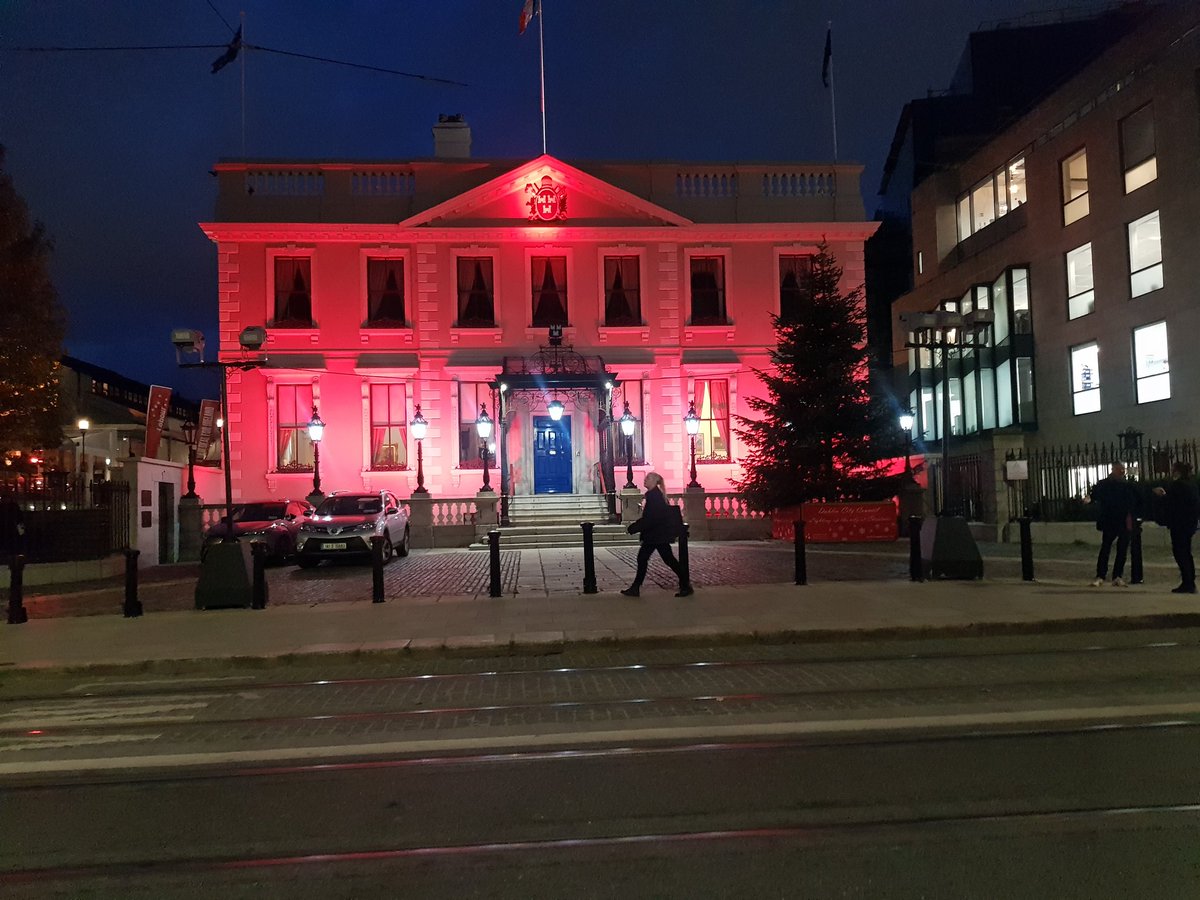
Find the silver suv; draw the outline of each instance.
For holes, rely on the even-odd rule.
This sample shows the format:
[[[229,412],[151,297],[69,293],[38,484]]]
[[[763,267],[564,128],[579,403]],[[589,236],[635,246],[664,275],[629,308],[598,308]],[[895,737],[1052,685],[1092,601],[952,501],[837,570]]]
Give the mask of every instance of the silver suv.
[[[333,492],[320,502],[312,516],[301,525],[296,544],[296,561],[301,568],[315,567],[321,560],[348,557],[369,557],[371,550],[370,537],[377,535],[384,537],[383,553],[384,563],[388,562],[394,553],[402,557],[409,553],[409,526],[406,512],[392,492]]]

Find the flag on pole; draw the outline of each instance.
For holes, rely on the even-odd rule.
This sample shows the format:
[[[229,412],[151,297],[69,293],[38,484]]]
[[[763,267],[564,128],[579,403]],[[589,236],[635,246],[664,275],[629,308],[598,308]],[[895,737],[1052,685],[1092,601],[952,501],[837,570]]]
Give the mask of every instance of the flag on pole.
[[[525,0],[521,11],[519,23],[519,34],[524,34],[528,26],[536,15],[540,12],[540,0]]]
[[[832,50],[831,27],[827,32],[824,48],[822,70],[822,80],[823,84],[826,88],[830,87],[830,71],[832,59]]]
[[[227,65],[235,60],[242,46],[242,29],[240,25],[234,36],[223,54],[212,62],[211,74],[215,74]]]

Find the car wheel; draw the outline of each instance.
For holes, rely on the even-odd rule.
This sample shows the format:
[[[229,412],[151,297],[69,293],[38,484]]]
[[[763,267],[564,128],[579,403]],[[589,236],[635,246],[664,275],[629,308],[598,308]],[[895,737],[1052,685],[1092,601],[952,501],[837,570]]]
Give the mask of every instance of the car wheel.
[[[385,533],[384,537],[384,541],[382,549],[382,562],[386,565],[392,557],[393,553],[393,545],[389,535]]]
[[[296,561],[299,567],[305,569],[310,569],[315,567],[319,564],[319,560],[307,557],[299,556]]]
[[[410,545],[410,534],[409,529],[406,525],[404,532],[402,541],[396,548],[396,554],[400,557],[406,557],[409,555]]]

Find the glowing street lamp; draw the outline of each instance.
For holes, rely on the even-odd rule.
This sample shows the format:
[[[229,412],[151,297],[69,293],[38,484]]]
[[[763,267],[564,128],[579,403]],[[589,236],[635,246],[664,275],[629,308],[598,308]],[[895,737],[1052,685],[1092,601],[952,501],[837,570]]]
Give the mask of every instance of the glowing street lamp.
[[[908,478],[912,478],[911,467],[912,437],[912,433],[915,423],[915,417],[911,409],[905,408],[900,413],[898,418],[901,429],[905,432],[906,438],[905,461],[905,473]]]
[[[492,492],[493,490],[490,484],[489,469],[489,459],[488,441],[491,436],[493,428],[493,422],[486,412],[486,404],[480,404],[480,412],[475,423],[480,442],[480,455],[483,462],[483,481],[481,491]]]
[[[415,413],[410,425],[412,435],[417,442],[417,486],[413,492],[415,494],[424,494],[429,493],[424,485],[422,445],[427,433],[428,423],[421,413],[421,408],[418,403],[415,408]]]
[[[77,422],[77,426],[80,431],[81,435],[79,469],[81,477],[86,477],[86,435],[91,423],[87,418],[79,418]]]
[[[624,489],[637,489],[633,479],[632,456],[632,439],[636,426],[637,420],[630,410],[628,401],[625,401],[622,415],[619,419],[620,427],[626,441],[627,461],[627,482]]]
[[[564,406],[561,401],[554,399],[548,404],[548,409],[549,415],[552,421],[557,422],[561,420],[564,412]]]
[[[183,423],[182,430],[188,451],[188,465],[187,492],[182,499],[196,499],[194,471],[197,425],[194,421],[189,420]]]
[[[316,406],[314,405],[311,419],[307,424],[308,435],[313,445],[314,455],[314,466],[313,489],[310,498],[324,499],[320,487],[319,456],[319,446],[323,436],[325,424],[320,417]]]
[[[697,480],[696,459],[696,436],[700,430],[701,421],[695,410],[694,401],[689,404],[689,409],[684,418],[685,427],[690,439],[690,481],[687,488],[701,488]]]

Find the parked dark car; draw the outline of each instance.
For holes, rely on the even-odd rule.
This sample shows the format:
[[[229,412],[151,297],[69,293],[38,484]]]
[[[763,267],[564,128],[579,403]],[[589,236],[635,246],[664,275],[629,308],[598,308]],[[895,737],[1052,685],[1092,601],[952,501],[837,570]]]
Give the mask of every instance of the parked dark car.
[[[391,491],[373,492],[333,492],[318,505],[312,517],[302,524],[297,542],[296,562],[303,568],[315,567],[321,560],[354,557],[369,558],[371,551],[370,537],[377,535],[384,537],[383,554],[385,564],[394,554],[404,557],[409,553],[409,525],[406,511]]]
[[[269,547],[269,557],[275,560],[284,560],[293,556],[300,527],[314,511],[313,505],[305,500],[265,500],[239,503],[233,506],[234,534],[241,539],[247,539],[264,543]],[[211,544],[218,542],[228,533],[222,515],[222,521],[213,525],[206,531],[202,552],[202,558]]]

